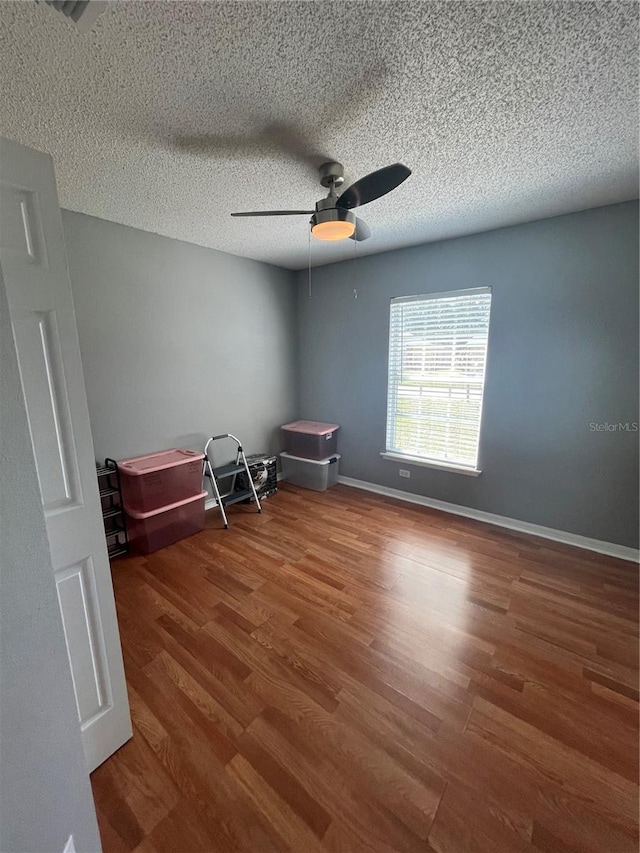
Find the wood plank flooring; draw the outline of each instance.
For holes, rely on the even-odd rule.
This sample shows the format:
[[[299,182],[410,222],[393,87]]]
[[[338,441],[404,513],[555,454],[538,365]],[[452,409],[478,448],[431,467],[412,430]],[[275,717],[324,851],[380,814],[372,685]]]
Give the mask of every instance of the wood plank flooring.
[[[105,853],[217,853],[294,851],[298,853],[517,853],[521,851],[620,853],[638,850],[638,566],[341,486],[319,494],[284,485],[259,515],[243,506],[230,508],[231,529],[222,531],[218,513],[208,513],[206,531],[150,556],[117,560],[113,572],[135,737],[93,773],[92,780]]]

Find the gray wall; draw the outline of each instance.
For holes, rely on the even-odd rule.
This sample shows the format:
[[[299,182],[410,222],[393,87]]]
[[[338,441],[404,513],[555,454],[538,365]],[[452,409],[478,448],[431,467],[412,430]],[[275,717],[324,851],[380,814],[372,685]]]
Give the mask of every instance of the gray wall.
[[[295,381],[295,274],[275,267],[63,210],[63,221],[96,457],[112,456],[119,459],[176,446],[201,450],[207,436],[228,431],[239,436],[249,452],[280,450],[278,426],[296,416]]]
[[[362,480],[626,546],[638,546],[638,432],[591,432],[590,423],[638,422],[638,202],[630,202],[467,237],[344,262],[313,270],[312,298],[308,299],[306,273],[298,273],[300,417],[340,423],[341,474]],[[485,286],[494,288],[480,453],[481,476],[477,478],[413,466],[410,480],[398,478],[399,465],[380,458],[385,442],[389,299],[394,296]]]
[[[2,475],[0,502],[0,852],[5,853],[61,853],[71,833],[78,853],[101,850],[89,780],[82,747],[77,712],[50,559],[44,519],[20,381],[4,286],[0,275],[0,464]]]

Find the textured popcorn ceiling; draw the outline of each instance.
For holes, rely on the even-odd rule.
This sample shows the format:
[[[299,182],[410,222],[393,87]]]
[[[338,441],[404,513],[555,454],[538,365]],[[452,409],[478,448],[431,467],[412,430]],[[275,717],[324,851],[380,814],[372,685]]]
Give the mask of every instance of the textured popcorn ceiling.
[[[237,220],[230,211],[276,208],[310,208],[324,194],[313,167],[329,157],[343,162],[348,182],[399,159],[415,172],[396,192],[359,210],[374,232],[370,240],[358,245],[358,253],[372,253],[634,198],[638,196],[638,11],[635,3],[529,2],[163,2],[110,2],[90,33],[84,35],[52,8],[26,1],[0,3],[0,134],[53,154],[62,207],[294,269],[306,266],[308,253],[307,217]],[[321,264],[354,256],[353,240],[331,245],[312,239],[312,263]]]

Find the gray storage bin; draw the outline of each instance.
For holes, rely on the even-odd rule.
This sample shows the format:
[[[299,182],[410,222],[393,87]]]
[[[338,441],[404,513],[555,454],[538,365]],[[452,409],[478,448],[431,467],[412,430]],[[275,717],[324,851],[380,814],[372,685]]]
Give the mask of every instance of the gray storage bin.
[[[340,454],[334,454],[324,459],[316,460],[294,456],[283,451],[280,455],[283,479],[293,484],[316,491],[323,491],[337,483]]]
[[[337,451],[337,433],[340,425],[320,422],[300,420],[288,424],[282,425],[281,430],[284,441],[284,448],[286,452],[295,457],[322,461],[335,455]]]

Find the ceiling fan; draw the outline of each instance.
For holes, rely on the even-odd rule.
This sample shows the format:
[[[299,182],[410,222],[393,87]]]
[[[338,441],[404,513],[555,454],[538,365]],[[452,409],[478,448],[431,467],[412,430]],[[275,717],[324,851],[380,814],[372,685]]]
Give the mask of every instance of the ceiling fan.
[[[315,211],[303,210],[257,211],[231,213],[235,217],[311,215],[310,225],[313,236],[319,239],[333,241],[349,238],[358,241],[366,240],[371,234],[369,227],[352,213],[352,209],[368,203],[387,194],[398,186],[411,175],[411,170],[399,162],[375,171],[352,184],[338,196],[335,189],[344,183],[344,175],[343,166],[336,162],[327,162],[320,166],[319,171],[321,185],[329,189],[328,195],[316,203]]]

